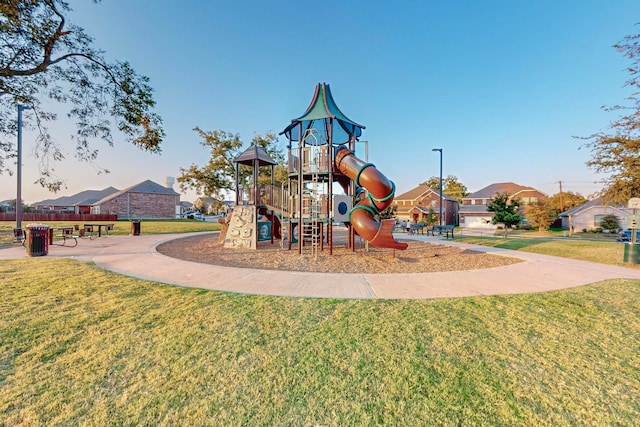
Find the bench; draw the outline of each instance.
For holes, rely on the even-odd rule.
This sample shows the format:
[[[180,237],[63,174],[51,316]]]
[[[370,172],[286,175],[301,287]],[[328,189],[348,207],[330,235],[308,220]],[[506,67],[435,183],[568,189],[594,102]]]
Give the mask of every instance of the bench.
[[[393,232],[396,233],[403,232],[407,232],[407,230],[406,226],[403,226],[403,224],[396,224],[393,228]]]
[[[17,243],[21,243],[23,247],[24,245],[25,247],[25,242],[26,238],[24,230],[21,228],[15,228],[13,229],[15,241],[13,242]]]
[[[424,229],[425,225],[421,223],[417,224],[413,224],[411,225],[410,234],[424,234]]]
[[[440,234],[446,233],[446,239],[450,239],[449,238],[453,239],[454,237],[454,230],[455,226],[453,225],[444,225],[440,226],[436,226]]]
[[[432,227],[427,230],[427,235],[431,234],[432,236],[445,234],[446,239],[450,239],[449,238],[453,239],[454,237],[454,230],[455,226],[453,225],[433,225]]]

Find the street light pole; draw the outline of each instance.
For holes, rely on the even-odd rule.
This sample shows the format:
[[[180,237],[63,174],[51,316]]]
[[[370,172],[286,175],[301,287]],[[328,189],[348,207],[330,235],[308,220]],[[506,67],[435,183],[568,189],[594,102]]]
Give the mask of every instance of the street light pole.
[[[21,230],[22,214],[22,198],[21,194],[22,178],[22,111],[30,108],[23,105],[18,104],[17,108],[18,110],[17,135],[17,187],[16,210],[16,228]]]
[[[443,218],[442,220],[443,212],[443,197],[442,195],[443,189],[442,170],[443,148],[433,148],[432,151],[438,151],[440,155],[440,166],[439,189],[439,224],[441,228],[443,224]],[[439,232],[442,233],[442,227]]]

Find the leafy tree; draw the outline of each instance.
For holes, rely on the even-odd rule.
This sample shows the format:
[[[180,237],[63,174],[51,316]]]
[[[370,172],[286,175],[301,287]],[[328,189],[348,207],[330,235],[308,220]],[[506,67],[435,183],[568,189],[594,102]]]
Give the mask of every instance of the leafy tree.
[[[518,211],[519,208],[522,204],[519,199],[512,199],[508,193],[498,193],[487,205],[487,211],[494,212],[494,217],[491,219],[493,224],[504,224],[504,237],[507,237],[508,231],[509,228],[518,224],[522,221],[523,218]]]
[[[195,130],[203,140],[202,145],[210,148],[211,156],[208,163],[204,166],[200,167],[194,164],[187,169],[180,168],[181,176],[176,179],[180,184],[181,190],[192,189],[203,196],[223,200],[223,192],[235,190],[235,166],[234,161],[240,153],[242,142],[237,134],[232,134],[222,130],[214,131],[203,131],[196,126]],[[278,146],[278,137],[272,133],[266,133],[262,135],[255,135],[250,144],[261,146],[277,163],[274,169],[275,177],[275,183],[287,182],[288,177],[284,154]],[[252,178],[252,167],[245,165],[239,165],[239,184],[247,185]],[[258,182],[262,185],[271,183],[271,168],[262,167],[259,171]]]
[[[524,212],[527,220],[528,220],[532,227],[536,228],[540,231],[549,229],[549,227],[557,217],[549,208],[548,201],[539,201],[536,203],[529,204],[524,207]]]
[[[612,214],[608,214],[603,217],[600,223],[600,227],[604,230],[608,230],[614,232],[615,232],[620,228],[619,221],[618,217]]]
[[[449,175],[443,179],[443,194],[450,197],[457,199],[460,204],[462,203],[462,199],[471,193],[469,193],[467,188],[464,184],[460,183],[457,177],[453,175]],[[434,190],[439,191],[440,185],[440,178],[435,176],[430,178],[426,181],[420,184],[425,185]]]
[[[565,191],[567,192],[558,193],[548,198],[547,202],[549,210],[557,217],[559,213],[560,213],[581,205],[587,202],[586,198],[578,193],[574,193],[569,191]]]
[[[430,226],[434,224],[438,221],[438,218],[435,212],[432,208],[430,208],[426,216],[422,221],[425,225]]]
[[[182,191],[192,189],[201,195],[220,198],[223,191],[231,191],[235,189],[235,169],[233,161],[237,156],[242,145],[238,135],[229,133],[222,130],[214,131],[204,131],[196,126],[195,130],[202,139],[201,145],[210,149],[211,156],[207,164],[201,167],[193,164],[188,169],[180,168],[181,175],[177,179]]]
[[[388,219],[392,219],[396,217],[397,211],[397,207],[395,206],[390,206],[385,209],[385,210],[381,212],[377,215],[377,219],[381,220]]]
[[[196,212],[204,213],[204,200],[201,198],[197,198],[193,204],[194,207]]]
[[[76,158],[93,163],[99,151],[91,146],[95,139],[101,139],[113,146],[112,129],[116,129],[124,135],[127,141],[140,148],[158,154],[164,135],[160,117],[151,110],[155,104],[148,78],[137,74],[128,62],[108,62],[103,52],[92,46],[93,40],[82,28],[67,21],[66,16],[71,10],[66,0],[3,0],[0,4],[0,173],[9,172],[8,159],[14,157],[13,143],[17,129],[16,120],[16,105],[21,104],[30,108],[24,119],[25,127],[34,127],[38,132],[36,152],[40,159],[40,184],[55,192],[65,185],[55,174],[54,163],[64,158],[62,148],[47,131],[47,122],[58,120],[58,115],[47,109],[51,103],[69,105],[68,116],[76,121],[76,133],[70,137],[75,144]]]
[[[619,119],[611,124],[609,132],[600,132],[580,139],[589,140],[583,146],[591,150],[592,158],[586,162],[587,166],[600,173],[609,173],[609,177],[603,180],[604,186],[599,195],[611,202],[626,202],[632,197],[640,196],[640,58],[640,34],[626,36],[621,42],[613,46],[616,50],[632,61],[627,70],[631,76],[623,85],[632,89],[632,95],[626,99],[631,105],[617,105],[613,107],[606,107],[605,111],[621,111],[622,115]]]

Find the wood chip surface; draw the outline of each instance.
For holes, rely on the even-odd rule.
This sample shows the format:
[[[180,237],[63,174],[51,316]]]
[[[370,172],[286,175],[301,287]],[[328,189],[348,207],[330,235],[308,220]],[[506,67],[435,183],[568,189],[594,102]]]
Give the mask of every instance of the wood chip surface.
[[[234,267],[275,270],[335,273],[370,273],[387,274],[436,272],[481,269],[503,266],[521,262],[521,259],[460,248],[428,242],[405,240],[410,246],[405,250],[396,250],[366,246],[362,240],[357,237],[355,251],[347,247],[345,239],[334,239],[333,254],[329,256],[329,248],[325,242],[324,251],[319,250],[314,254],[309,244],[303,246],[303,253],[299,255],[297,246],[293,245],[291,250],[287,250],[287,242],[276,241],[273,245],[269,242],[259,242],[257,250],[225,249],[218,241],[218,233],[177,239],[160,245],[156,249],[162,254],[172,257],[200,263]]]

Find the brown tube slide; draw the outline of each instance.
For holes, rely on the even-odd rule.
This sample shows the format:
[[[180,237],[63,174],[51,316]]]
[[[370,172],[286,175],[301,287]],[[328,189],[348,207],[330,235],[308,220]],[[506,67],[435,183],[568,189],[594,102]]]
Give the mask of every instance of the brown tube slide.
[[[349,150],[345,148],[340,148],[335,155],[335,163],[337,170],[354,181],[357,187],[363,187],[369,192],[368,196],[357,196],[358,200],[351,212],[350,217],[351,224],[356,232],[373,246],[387,248],[391,248],[404,250],[409,246],[405,243],[397,242],[392,234],[395,223],[393,219],[379,221],[374,218],[376,214],[383,211],[392,203],[395,189],[393,183],[377,170],[374,165],[364,162],[358,158]]]

